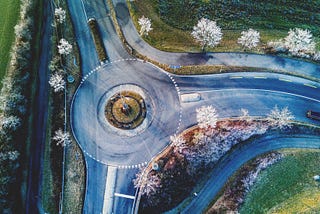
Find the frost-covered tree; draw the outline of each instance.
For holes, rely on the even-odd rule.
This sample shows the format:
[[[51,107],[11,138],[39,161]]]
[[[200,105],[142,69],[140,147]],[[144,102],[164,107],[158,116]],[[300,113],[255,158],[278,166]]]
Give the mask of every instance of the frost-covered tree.
[[[252,121],[251,120],[251,117],[250,117],[248,109],[241,108],[240,110],[241,114],[240,119],[244,120],[248,122]]]
[[[49,82],[50,86],[54,89],[54,92],[58,92],[63,90],[65,86],[65,81],[63,75],[58,73],[54,73],[50,78]]]
[[[196,116],[198,124],[200,128],[204,128],[205,129],[210,127],[213,128],[216,126],[218,115],[215,108],[212,107],[214,106],[209,105],[211,106],[203,106],[199,108],[196,109]]]
[[[65,132],[60,129],[56,131],[55,130],[55,134],[52,138],[52,140],[56,141],[56,145],[66,146],[67,144],[71,143],[70,136],[71,135],[67,132]]]
[[[2,127],[7,130],[9,129],[14,131],[18,129],[16,128],[19,128],[21,124],[21,119],[15,116],[8,116],[10,117],[6,117],[2,118],[1,123]]]
[[[318,52],[315,52],[312,59],[316,61],[320,61],[320,51],[316,51]]]
[[[136,188],[140,188],[140,194],[143,195],[149,195],[156,192],[157,188],[159,188],[161,180],[158,175],[159,174],[152,174],[148,173],[143,169],[141,169],[139,173],[136,174],[136,178],[133,181],[135,189]]]
[[[62,23],[65,21],[66,15],[66,11],[59,7],[60,8],[56,8],[55,11],[55,17],[57,21],[57,22]]]
[[[58,49],[59,54],[62,54],[67,55],[71,53],[72,49],[72,45],[71,44],[70,45],[68,41],[63,38],[61,39],[60,39],[58,47],[57,45]]]
[[[196,26],[193,27],[193,30],[191,34],[193,36],[195,40],[201,44],[202,48],[203,51],[207,45],[208,46],[213,47],[219,44],[222,38],[222,33],[221,29],[216,23],[216,22],[205,18],[201,18],[198,22]]]
[[[151,28],[151,20],[149,18],[142,16],[143,17],[139,18],[138,23],[140,26],[140,32],[139,32],[141,36],[144,35],[148,35],[148,33],[154,28]]]
[[[315,44],[312,33],[308,30],[304,30],[299,28],[294,28],[296,29],[292,29],[288,32],[288,36],[285,39],[285,45],[289,50],[289,51],[292,55],[304,57],[308,57],[310,53],[314,53],[315,49]]]
[[[176,151],[180,153],[181,153],[183,149],[187,148],[186,142],[181,135],[172,135],[174,136],[170,136],[170,140],[175,149],[174,151]]]
[[[250,28],[250,29],[246,31],[242,31],[241,34],[241,36],[242,37],[238,38],[238,42],[243,48],[247,49],[251,49],[257,47],[257,46],[260,41],[260,34],[259,32],[255,30]]]
[[[280,109],[276,106],[275,106],[268,115],[267,117],[268,123],[269,121],[270,126],[277,128],[283,129],[287,127],[290,128],[291,126],[291,121],[295,118],[288,108],[289,107],[285,107],[282,109]]]

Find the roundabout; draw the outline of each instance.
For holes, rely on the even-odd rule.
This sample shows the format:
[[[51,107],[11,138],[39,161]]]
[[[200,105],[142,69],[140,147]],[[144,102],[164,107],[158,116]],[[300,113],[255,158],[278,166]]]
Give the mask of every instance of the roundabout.
[[[140,95],[132,91],[120,91],[120,92],[112,96],[108,101],[105,108],[105,116],[108,122],[112,125],[117,128],[124,129],[133,129],[140,125],[143,121],[145,119],[146,113],[145,101]]]
[[[136,60],[121,60],[121,61],[110,63],[92,71],[84,77],[73,99],[71,110],[71,122],[72,130],[77,141],[85,154],[101,163],[121,167],[138,167],[150,161],[152,157],[164,148],[169,142],[169,136],[173,135],[179,128],[179,123],[181,116],[181,108],[179,98],[179,90],[172,77],[168,74],[153,65]],[[162,93],[165,88],[166,93]]]

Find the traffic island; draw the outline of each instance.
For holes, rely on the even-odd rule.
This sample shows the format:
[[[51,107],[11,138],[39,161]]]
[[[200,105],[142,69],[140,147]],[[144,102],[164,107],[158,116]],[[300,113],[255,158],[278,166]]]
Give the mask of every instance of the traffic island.
[[[107,102],[105,109],[105,116],[108,122],[112,125],[117,128],[123,129],[125,130],[134,129],[140,125],[141,125],[145,118],[147,110],[146,109],[145,102],[141,95],[135,92],[131,91],[121,91],[113,95]]]

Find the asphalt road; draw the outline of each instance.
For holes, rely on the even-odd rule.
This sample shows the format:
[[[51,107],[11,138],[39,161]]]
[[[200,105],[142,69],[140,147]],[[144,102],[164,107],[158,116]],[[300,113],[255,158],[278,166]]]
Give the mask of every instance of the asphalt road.
[[[41,54],[39,59],[33,59],[35,60],[39,60],[38,77],[38,85],[36,94],[35,109],[33,109],[34,118],[33,131],[31,146],[30,155],[29,170],[26,199],[25,204],[25,213],[30,214],[39,213],[39,208],[41,211],[42,205],[41,206],[42,171],[42,167],[43,161],[42,161],[44,146],[46,139],[47,116],[48,112],[48,94],[49,88],[48,84],[49,72],[48,67],[50,55],[50,36],[52,33],[52,29],[51,25],[52,21],[51,7],[50,2],[44,2],[43,10],[44,14],[42,21],[41,35],[41,39],[39,47],[41,47]]]
[[[252,115],[265,115],[267,111],[277,103],[280,107],[284,102],[296,114],[298,119],[305,119],[303,111],[307,108],[317,108],[318,88],[317,83],[302,79],[268,73],[258,73],[266,78],[255,78],[244,73],[238,74],[197,76],[193,77],[181,76],[173,76],[174,81],[159,69],[148,64],[137,61],[127,60],[131,57],[126,53],[116,34],[109,15],[109,9],[105,2],[97,1],[78,1],[68,1],[74,25],[78,44],[80,49],[82,72],[84,79],[75,96],[71,113],[73,131],[85,155],[87,170],[86,198],[84,208],[84,213],[101,213],[103,201],[102,201],[106,180],[107,164],[118,166],[130,166],[149,161],[155,155],[167,145],[169,137],[180,127],[179,131],[195,123],[194,110],[197,106],[205,104],[213,104],[223,117],[238,115],[239,107],[247,107]],[[124,0],[113,0],[118,19],[127,40],[133,48],[147,56],[162,63],[177,65],[198,64],[218,64],[269,68],[296,72],[315,77],[319,76],[319,66],[311,63],[271,56],[237,53],[206,53],[200,54],[178,53],[169,53],[156,50],[145,43],[138,35],[129,16]],[[99,115],[101,101],[109,90],[122,84],[130,84],[140,86],[151,98],[151,107],[157,112],[148,127],[138,135],[131,137],[120,136],[106,128]],[[100,66],[89,29],[86,22],[91,16],[97,20],[109,58],[111,62]],[[138,169],[121,169],[118,174],[115,191],[122,194],[133,195],[134,191],[131,180]],[[180,124],[180,110],[179,91],[183,93],[200,92],[203,100],[197,103],[181,104],[183,110]],[[132,200],[116,197],[113,203],[114,213],[124,213],[132,207]]]
[[[74,135],[85,153],[99,162],[110,165],[119,166],[128,166],[140,164],[147,162],[156,154],[166,146],[170,135],[174,134],[178,127],[180,108],[179,97],[173,82],[165,72],[160,71],[149,63],[144,63],[140,61],[133,60],[131,61],[122,61],[115,63],[106,65],[89,75],[79,88],[74,98],[71,114],[72,118],[72,127]],[[104,113],[106,93],[119,85],[129,85],[138,86],[146,93],[146,102],[148,123],[145,129],[133,136],[122,135],[109,128]],[[167,93],[162,93],[165,88]]]
[[[220,190],[231,175],[244,164],[248,161],[262,154],[267,152],[284,148],[309,148],[320,149],[320,136],[300,136],[291,135],[289,136],[285,136],[267,137],[261,138],[249,143],[244,145],[238,146],[229,154],[223,157],[218,163],[211,173],[210,178],[204,186],[202,190],[197,193],[197,197],[193,197],[193,199],[190,204],[182,210],[178,207],[166,213],[186,213],[184,214],[193,213],[198,214],[205,210],[211,201]]]

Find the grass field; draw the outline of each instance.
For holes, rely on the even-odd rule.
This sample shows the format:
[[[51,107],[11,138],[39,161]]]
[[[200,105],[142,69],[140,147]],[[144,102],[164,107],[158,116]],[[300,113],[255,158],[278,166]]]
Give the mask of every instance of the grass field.
[[[5,75],[7,66],[9,59],[9,55],[12,43],[13,43],[14,39],[14,27],[16,24],[19,17],[20,1],[21,0],[0,0],[0,6],[1,10],[0,15],[0,79],[1,81],[4,75]]]
[[[313,180],[314,175],[320,174],[320,170],[319,166],[320,160],[320,150],[287,150],[281,152],[287,155],[279,162],[271,166],[260,174],[257,181],[247,196],[245,202],[240,210],[240,213],[317,213],[320,209],[320,184]]]
[[[262,9],[265,5],[262,0],[258,5],[255,1],[247,1],[240,7],[231,8],[230,3],[239,1],[220,1],[217,5],[220,7],[208,7],[213,4],[207,2],[218,2],[218,1],[180,1],[176,0],[170,1],[160,1],[172,6],[163,10],[163,6],[159,6],[158,0],[139,0],[130,2],[130,9],[135,25],[137,26],[137,19],[143,15],[151,19],[153,29],[145,39],[148,43],[157,48],[165,51],[198,52],[202,50],[190,35],[192,27],[200,17],[204,16],[216,20],[223,30],[223,38],[220,44],[214,48],[207,48],[206,51],[241,51],[241,47],[237,43],[237,38],[241,35],[241,31],[250,27],[254,28],[260,31],[261,39],[261,43],[264,44],[268,41],[282,38],[286,36],[289,29],[295,27],[310,28],[315,35],[318,41],[320,37],[320,28],[319,30],[320,17],[316,12],[314,7],[315,1],[309,1],[303,2],[294,0],[295,4],[284,4],[280,9],[276,6],[269,4],[270,8],[268,10]],[[177,2],[196,2],[195,5],[179,6],[172,7]],[[255,50],[255,52],[262,52],[261,47]],[[250,8],[249,5],[252,5],[258,8]],[[236,10],[244,10],[243,14]],[[309,10],[310,12],[309,16],[305,17]],[[315,19],[311,23],[309,19]],[[302,8],[301,4],[305,5]]]

